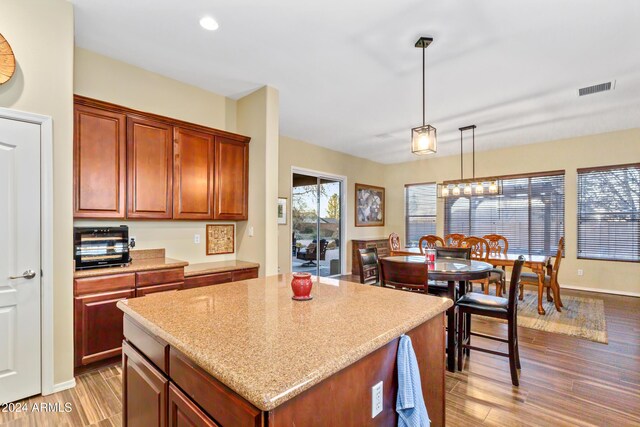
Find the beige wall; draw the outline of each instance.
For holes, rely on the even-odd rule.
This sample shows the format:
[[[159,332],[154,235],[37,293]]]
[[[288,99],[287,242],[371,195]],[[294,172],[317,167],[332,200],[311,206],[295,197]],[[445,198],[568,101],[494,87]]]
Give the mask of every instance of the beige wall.
[[[255,261],[261,263],[260,276],[277,274],[277,252],[273,249],[277,247],[277,205],[278,175],[279,95],[276,89],[269,87],[264,87],[238,100],[237,105],[237,132],[251,137],[249,161],[249,220],[238,224],[237,233],[237,255],[239,259]]]
[[[174,80],[84,49],[76,48],[74,67],[74,93],[140,110],[232,132],[236,130],[236,102],[223,96]],[[74,223],[83,226],[99,224],[106,225],[127,224],[130,228],[130,235],[135,236],[137,243],[136,249],[165,248],[167,256],[188,261],[192,263],[235,259],[236,254],[230,254],[211,256],[206,256],[206,224],[213,221],[95,221],[82,220]],[[200,244],[194,244],[194,238],[196,234],[200,235]]]
[[[560,273],[560,283],[566,286],[640,294],[640,263],[577,260],[577,168],[640,162],[640,128],[623,131],[513,147],[476,153],[476,177],[557,170],[565,170],[565,226],[566,250]],[[385,184],[387,191],[387,234],[394,231],[403,237],[405,232],[404,213],[404,184],[409,183],[432,182],[460,178],[460,156],[449,156],[387,166],[385,170]],[[439,199],[437,214],[437,233],[442,235],[444,228],[444,203]],[[464,172],[466,177],[471,176],[471,157],[467,156],[464,163],[470,168]],[[584,277],[577,276],[577,269],[584,270]]]
[[[14,77],[0,88],[0,106],[50,116],[53,120],[54,192],[53,199],[54,231],[53,236],[54,252],[53,256],[54,308],[54,383],[60,383],[73,379],[73,347],[72,242],[72,136],[73,122],[72,105],[73,83],[73,11],[70,3],[60,0],[4,0],[1,5],[0,20],[0,31],[12,46],[17,62],[17,69]]]
[[[351,240],[358,238],[385,236],[385,227],[354,227],[354,196],[356,183],[384,186],[384,166],[380,164],[289,138],[281,135],[279,153],[278,196],[288,198],[287,224],[278,226],[278,264],[281,272],[291,272],[291,175],[292,167],[302,168],[334,175],[345,176],[347,180],[346,195],[347,202],[346,217],[346,239],[348,243],[346,249],[347,273],[351,272]],[[389,212],[389,202],[387,201],[387,212]]]

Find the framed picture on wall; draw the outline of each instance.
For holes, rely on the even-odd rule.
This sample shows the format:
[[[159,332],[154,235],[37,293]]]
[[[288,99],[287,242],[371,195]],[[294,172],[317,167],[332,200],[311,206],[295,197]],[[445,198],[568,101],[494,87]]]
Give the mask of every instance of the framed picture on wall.
[[[282,225],[286,225],[287,223],[287,198],[278,198],[277,224]]]
[[[381,187],[355,183],[355,227],[385,226],[385,189]]]
[[[216,225],[218,224],[206,224],[206,254],[209,255],[225,254],[234,253],[235,249],[234,236],[235,228],[235,224]]]

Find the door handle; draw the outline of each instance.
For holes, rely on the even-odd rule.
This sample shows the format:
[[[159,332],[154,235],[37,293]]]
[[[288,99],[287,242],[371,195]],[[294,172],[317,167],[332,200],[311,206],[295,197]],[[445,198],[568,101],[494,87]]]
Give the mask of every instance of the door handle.
[[[30,269],[26,271],[21,275],[19,276],[11,276],[8,278],[13,280],[16,279],[33,279],[36,275],[36,273],[32,270]]]

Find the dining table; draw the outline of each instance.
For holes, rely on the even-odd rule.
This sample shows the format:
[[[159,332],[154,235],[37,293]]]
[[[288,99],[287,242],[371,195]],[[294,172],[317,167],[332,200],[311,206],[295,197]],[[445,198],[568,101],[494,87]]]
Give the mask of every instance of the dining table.
[[[446,351],[447,357],[447,370],[454,373],[456,368],[455,359],[457,353],[456,332],[455,334],[456,323],[456,307],[455,303],[457,299],[465,294],[467,281],[472,280],[483,279],[487,277],[493,267],[491,264],[482,261],[447,258],[441,258],[431,262],[425,262],[425,257],[414,254],[408,255],[396,255],[385,257],[385,260],[400,263],[422,263],[428,271],[428,280],[447,282],[448,286],[448,296],[455,304],[447,310],[447,347]],[[456,293],[456,284],[457,286],[457,296]]]
[[[543,297],[545,282],[545,276],[547,273],[549,257],[543,255],[490,253],[486,261],[496,267],[512,267],[519,256],[523,256],[525,260],[523,266],[532,270],[538,277],[538,305],[537,310],[540,315],[546,314],[543,304]],[[399,251],[393,251],[390,255],[399,256],[424,256],[418,247],[407,247]],[[556,311],[561,312],[562,303],[559,290],[553,281],[550,285],[553,295],[553,300]],[[519,295],[522,301],[523,295]]]

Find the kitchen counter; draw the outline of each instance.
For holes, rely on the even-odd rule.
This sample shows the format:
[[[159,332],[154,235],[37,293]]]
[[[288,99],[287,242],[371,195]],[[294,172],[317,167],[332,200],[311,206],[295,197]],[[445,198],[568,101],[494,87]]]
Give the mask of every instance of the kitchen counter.
[[[82,278],[135,272],[183,267],[187,266],[189,263],[185,261],[162,257],[154,258],[133,259],[128,266],[100,268],[96,268],[74,271],[74,279]]]
[[[235,271],[245,269],[259,268],[260,264],[252,262],[248,262],[239,260],[231,260],[225,261],[190,264],[184,268],[184,276],[189,277],[208,274],[212,274],[224,272]]]
[[[432,342],[420,335],[414,345],[431,346],[439,366],[435,378],[443,378],[444,372],[442,318],[434,319],[453,305],[448,299],[324,278],[314,284],[311,301],[300,302],[291,300],[290,275],[280,275],[169,293],[160,293],[118,302],[118,306],[127,316],[183,354],[214,378],[263,411],[270,411],[365,357],[406,333],[428,322],[438,326]],[[390,417],[395,414],[390,406]]]

